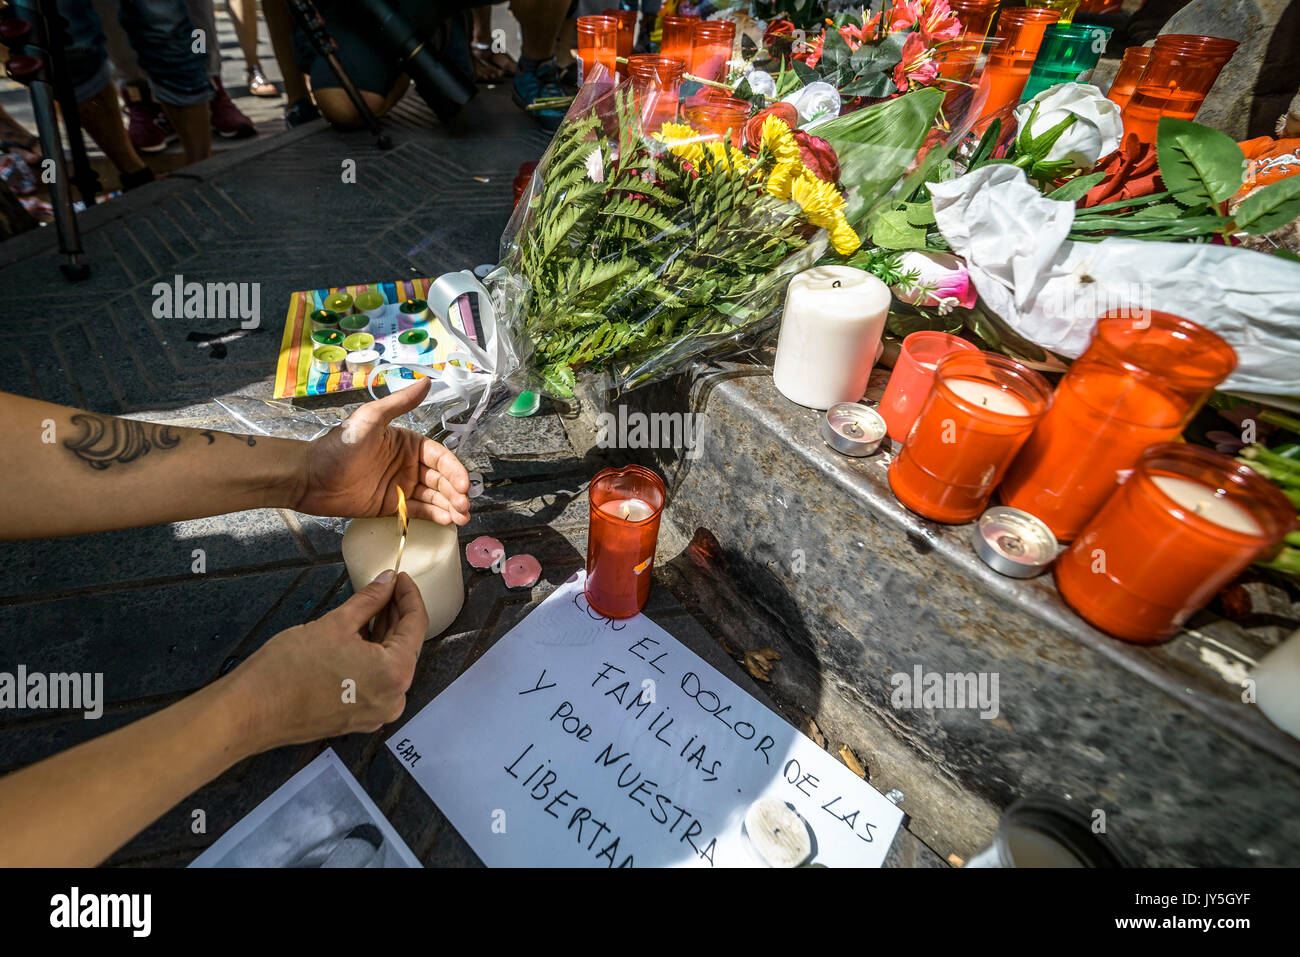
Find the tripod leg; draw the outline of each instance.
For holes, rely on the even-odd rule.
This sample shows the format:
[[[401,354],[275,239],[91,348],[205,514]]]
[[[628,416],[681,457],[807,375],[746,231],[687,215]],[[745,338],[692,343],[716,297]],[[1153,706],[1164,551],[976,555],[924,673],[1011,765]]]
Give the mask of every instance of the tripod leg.
[[[83,261],[84,252],[81,245],[78,223],[72,203],[53,92],[50,84],[42,80],[34,80],[29,86],[36,120],[44,156],[54,161],[54,180],[50,185],[50,193],[61,254],[67,257],[67,262],[59,264],[65,278],[76,281],[88,278],[90,272],[88,264]]]

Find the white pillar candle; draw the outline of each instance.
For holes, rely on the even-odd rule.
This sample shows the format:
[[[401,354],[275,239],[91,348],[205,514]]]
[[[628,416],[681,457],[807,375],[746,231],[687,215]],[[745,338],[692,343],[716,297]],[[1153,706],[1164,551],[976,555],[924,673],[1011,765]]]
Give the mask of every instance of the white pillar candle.
[[[803,271],[790,280],[774,366],[774,381],[778,390],[793,402],[824,411],[837,403],[861,400],[877,351],[891,301],[889,287],[867,272],[846,266],[822,266]]]
[[[1254,536],[1262,535],[1264,531],[1258,522],[1245,508],[1223,496],[1215,489],[1205,484],[1181,477],[1162,475],[1153,475],[1152,480],[1158,488],[1185,510],[1229,530]]]
[[[1284,731],[1294,737],[1300,738],[1300,629],[1265,656],[1254,669],[1251,676],[1255,680],[1257,705],[1267,718]]]
[[[429,617],[426,640],[440,633],[451,624],[460,612],[465,598],[456,527],[419,520],[411,520],[399,571],[409,574],[419,589]],[[358,518],[351,522],[343,538],[342,553],[354,590],[361,590],[383,571],[395,567],[401,532],[396,515],[377,518]]]
[[[1025,416],[1030,414],[1030,410],[1022,400],[1013,393],[994,384],[977,380],[952,378],[943,380],[945,385],[959,397],[975,405],[1001,414]]]

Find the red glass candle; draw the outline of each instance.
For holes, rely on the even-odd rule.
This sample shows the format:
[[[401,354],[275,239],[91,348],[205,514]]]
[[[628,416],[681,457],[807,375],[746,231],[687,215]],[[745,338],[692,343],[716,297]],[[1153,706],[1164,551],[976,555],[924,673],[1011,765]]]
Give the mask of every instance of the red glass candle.
[[[629,618],[639,613],[647,601],[660,519],[666,496],[665,484],[655,472],[638,464],[618,469],[604,469],[592,481],[589,488],[590,515],[585,592],[589,604],[600,614],[613,619]]]
[[[688,124],[698,133],[703,134],[705,139],[720,139],[729,134],[732,145],[739,148],[744,126],[749,116],[751,104],[747,101],[725,96],[706,96],[691,99],[684,109],[684,116]]]
[[[660,53],[665,56],[680,60],[684,63],[690,63],[694,28],[700,17],[677,14],[663,15],[660,48]]]
[[[889,437],[899,442],[904,441],[930,392],[938,362],[949,353],[960,350],[978,352],[978,348],[964,339],[945,333],[933,331],[913,332],[905,337],[878,410],[886,422]]]
[[[643,132],[657,132],[663,123],[672,121],[676,118],[681,80],[685,65],[683,61],[660,55],[634,55],[629,60],[629,76]]]
[[[637,12],[632,10],[610,9],[604,9],[601,14],[616,19],[618,23],[617,42],[617,56],[624,60],[630,58],[633,47],[637,22]],[[619,64],[619,78],[627,77],[625,65]]]
[[[518,205],[527,189],[532,176],[538,165],[538,161],[526,161],[520,165],[513,183],[513,205]]]
[[[932,389],[901,450],[888,469],[890,487],[904,506],[928,519],[953,524],[967,522],[979,516],[1005,470],[1051,404],[1051,389],[1042,376],[1009,358],[989,353],[958,351],[945,356],[938,364]]]
[[[1127,104],[1132,95],[1150,57],[1151,48],[1143,46],[1126,47],[1121,64],[1106,96],[1122,108]]]
[[[1035,7],[1015,7],[1002,10],[999,15],[996,35],[1003,40],[990,54],[980,83],[986,94],[982,113],[984,117],[990,117],[1007,106],[1018,103],[1041,45],[1046,27],[1060,19],[1060,11]]]
[[[697,22],[693,32],[691,61],[689,72],[697,77],[708,80],[721,81],[725,78],[735,36],[735,23],[728,21],[706,20]]]
[[[618,22],[616,18],[603,16],[580,16],[577,21],[577,52],[579,64],[579,82],[585,82],[597,64],[608,71],[605,80],[612,83],[616,75],[618,48],[617,44]]]
[[[1047,524],[1060,542],[1072,542],[1149,445],[1170,441],[1179,435],[1213,390],[1236,367],[1236,352],[1217,335],[1186,319],[1156,311],[1147,319],[1111,314],[1098,322],[1090,347],[1074,362],[1057,387],[1052,407],[1011,466],[997,494],[1003,503],[1031,513]]]
[[[960,22],[965,33],[976,35],[981,38],[988,36],[994,16],[998,8],[999,0],[950,0],[949,6]]]
[[[1134,133],[1145,143],[1155,144],[1159,119],[1162,115],[1192,121],[1218,76],[1239,45],[1236,41],[1220,38],[1172,34],[1157,37],[1148,61],[1131,98],[1123,109],[1122,120],[1125,134]]]
[[[1054,576],[1063,599],[1088,622],[1116,637],[1136,643],[1152,643],[1171,636],[1195,612],[1247,566],[1280,541],[1295,524],[1296,510],[1277,488],[1232,459],[1209,450],[1180,443],[1155,444],[1141,456],[1132,474],[1085,527],[1080,537],[1055,561]]]

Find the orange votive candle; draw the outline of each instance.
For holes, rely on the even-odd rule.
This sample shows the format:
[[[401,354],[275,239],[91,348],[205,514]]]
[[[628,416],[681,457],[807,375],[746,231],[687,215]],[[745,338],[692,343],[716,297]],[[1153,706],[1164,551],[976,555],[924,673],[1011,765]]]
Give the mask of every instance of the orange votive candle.
[[[608,72],[603,81],[612,83],[616,75],[618,23],[617,18],[601,15],[579,17],[577,21],[577,50],[580,82],[586,82],[596,65],[602,67]]]
[[[1218,76],[1237,48],[1237,41],[1214,37],[1169,34],[1158,37],[1132,96],[1124,107],[1121,117],[1125,134],[1134,133],[1145,143],[1155,145],[1159,118],[1165,116],[1187,120],[1193,119]]]
[[[1048,525],[1061,543],[1074,540],[1149,445],[1170,441],[1179,435],[1213,390],[1237,366],[1236,352],[1218,336],[1189,320],[1156,311],[1148,317],[1111,315],[1099,320],[1090,346],[1072,365],[1056,389],[1053,404],[1008,471],[997,495],[1004,504],[1029,512]]]
[[[1015,361],[993,353],[957,351],[939,360],[930,394],[888,472],[890,487],[904,506],[928,519],[953,524],[974,520],[983,511],[996,484],[1051,403],[1051,390],[1044,377]]]
[[[631,57],[636,30],[637,16],[637,11],[610,8],[602,11],[602,15],[613,17],[618,21],[617,48],[617,56],[625,60]],[[627,77],[625,65],[619,64],[619,78]]]
[[[1136,643],[1152,643],[1168,637],[1248,565],[1278,544],[1294,526],[1297,512],[1279,489],[1227,456],[1183,443],[1162,443],[1145,450],[1130,477],[1119,487],[1055,563],[1054,576],[1063,599],[1088,622],[1116,637]]]
[[[961,350],[977,353],[977,347],[965,340],[951,334],[927,330],[911,333],[905,337],[878,409],[886,423],[889,438],[903,443],[929,395],[938,362],[949,353]]]
[[[1106,96],[1122,108],[1127,104],[1132,95],[1150,57],[1151,47],[1136,46],[1126,48],[1119,68]]]
[[[677,14],[663,15],[659,54],[675,59],[679,59],[684,63],[690,63],[694,28],[700,17]]]
[[[653,561],[661,515],[667,497],[663,480],[650,469],[635,464],[619,469],[609,468],[598,473],[589,486],[589,528],[585,591],[589,605],[600,614],[613,619],[629,618],[639,613],[648,599]]]
[[[744,127],[751,110],[751,104],[747,101],[723,95],[707,95],[690,99],[682,111],[687,123],[706,140],[729,138],[732,145],[739,148]]]
[[[713,20],[706,20],[695,23],[692,41],[692,51],[689,72],[698,77],[719,82],[725,79],[735,36],[735,23],[729,21]]]
[[[949,5],[961,24],[965,33],[977,35],[981,38],[987,37],[1000,0],[950,0]]]
[[[681,80],[685,65],[683,61],[665,56],[648,54],[629,57],[628,73],[643,132],[652,133],[658,131],[663,123],[672,121],[676,118]]]
[[[1003,40],[990,54],[980,83],[985,92],[982,116],[989,117],[1010,105],[1018,102],[1042,42],[1046,27],[1060,18],[1060,11],[1036,7],[1015,7],[1002,10],[999,15],[996,36]]]

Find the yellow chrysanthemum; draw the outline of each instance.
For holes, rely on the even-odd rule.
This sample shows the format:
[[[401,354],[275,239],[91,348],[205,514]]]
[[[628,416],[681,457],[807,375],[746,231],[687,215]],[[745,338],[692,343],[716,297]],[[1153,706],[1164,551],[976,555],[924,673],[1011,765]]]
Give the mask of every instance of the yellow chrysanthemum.
[[[768,115],[763,122],[760,140],[760,149],[766,148],[775,158],[777,164],[800,164],[801,156],[798,145],[788,125],[777,116]]]
[[[780,164],[773,169],[766,182],[766,188],[768,193],[782,200],[789,199],[791,195],[791,187],[795,177],[803,167],[792,164]]]
[[[704,153],[701,143],[702,136],[687,124],[671,123],[664,123],[654,137],[666,145],[673,154],[692,165],[699,166]]]
[[[831,230],[841,216],[844,205],[844,200],[834,185],[825,182],[805,169],[794,180],[791,186],[790,197],[802,208],[805,218],[811,223]]]
[[[842,214],[838,214],[837,221],[829,233],[830,243],[837,253],[844,256],[850,255],[858,250],[861,245],[861,239],[844,218]]]

